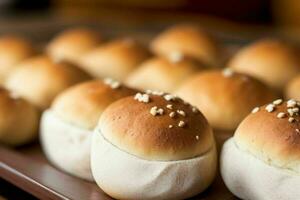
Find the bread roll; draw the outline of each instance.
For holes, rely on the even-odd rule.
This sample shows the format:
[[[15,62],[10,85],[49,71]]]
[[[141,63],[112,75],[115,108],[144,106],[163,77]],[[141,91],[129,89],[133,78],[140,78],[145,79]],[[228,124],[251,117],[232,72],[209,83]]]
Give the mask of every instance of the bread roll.
[[[297,75],[297,73],[300,73],[300,62],[298,54],[295,49],[288,44],[277,40],[271,39],[266,39],[258,41],[243,48],[231,59],[228,65],[229,67],[238,72],[245,73],[252,76],[257,78],[264,82],[271,87],[281,92],[284,88],[288,81]]]
[[[80,70],[68,64],[62,63],[55,63],[49,58],[45,56],[38,56],[27,60],[21,63],[17,68],[10,76],[7,80],[5,84],[8,89],[19,95],[28,101],[36,106],[41,110],[46,109],[51,103],[55,96],[67,88],[81,81],[87,80],[89,76]]]
[[[4,36],[0,37],[0,83],[2,84],[9,75],[15,68],[18,63],[31,56],[34,54],[34,50],[31,43],[27,40],[23,38],[15,36]]]
[[[229,69],[224,69],[223,71],[219,70],[214,70],[202,72],[186,81],[175,93],[181,97],[194,105],[200,109],[213,127],[220,130],[227,130],[231,131],[234,130],[247,114],[257,105],[262,105],[277,98],[274,92],[262,83],[246,75],[235,73]]]
[[[25,100],[20,98],[14,94],[0,87],[0,142],[4,144],[13,146],[22,145],[32,141],[37,136],[37,132],[39,121],[39,113],[37,109]]]
[[[64,31],[59,34],[50,41],[46,48],[46,51],[49,56],[56,61],[62,61],[69,62],[74,64],[78,64],[79,58],[89,51],[96,47],[101,42],[102,38],[98,33],[92,30],[85,28],[73,28]]]
[[[260,107],[255,108],[252,113],[247,116],[239,126],[234,135],[234,137],[228,140],[223,147],[221,158],[221,173],[227,187],[237,196],[242,199],[275,199],[279,200],[298,199],[300,196],[300,114],[300,102],[293,100],[285,102],[279,99],[270,104]]]
[[[103,113],[93,134],[91,153],[91,164],[93,176],[98,185],[108,194],[117,199],[182,199],[190,197],[199,193],[208,187],[214,178],[216,170],[216,153],[215,144],[212,131],[207,121],[198,109],[169,94],[144,94],[138,93],[134,96],[124,98],[110,105]]]
[[[143,90],[147,90],[148,89],[168,92],[172,92],[190,76],[204,68],[203,66],[190,59],[184,58],[185,57],[174,59],[169,59],[158,57],[148,60],[141,64],[141,66],[129,75],[125,82],[129,86]]]
[[[105,82],[98,80],[90,81],[73,86],[66,90],[56,97],[51,107],[43,113],[41,124],[41,141],[43,149],[48,159],[57,167],[73,175],[89,180],[93,180],[90,168],[90,142],[93,129],[96,125],[104,109],[113,102],[123,97],[133,95],[136,91],[128,88],[115,81],[107,79]]]
[[[148,57],[148,52],[142,46],[132,39],[128,38],[111,41],[92,50],[82,57],[80,61],[80,65],[82,69],[86,71],[94,77],[100,78],[104,78],[109,77],[120,81],[125,79],[129,73],[133,71],[136,67]]]
[[[151,42],[150,47],[155,54],[168,57],[172,57],[180,54],[197,59],[202,62],[212,67],[219,67],[221,63],[220,57],[220,50],[216,41],[210,35],[200,28],[196,26],[190,25],[177,25],[166,30],[160,34]]]
[[[285,89],[285,96],[287,99],[291,99],[292,98],[300,101],[300,74],[294,78],[288,82],[288,83]]]

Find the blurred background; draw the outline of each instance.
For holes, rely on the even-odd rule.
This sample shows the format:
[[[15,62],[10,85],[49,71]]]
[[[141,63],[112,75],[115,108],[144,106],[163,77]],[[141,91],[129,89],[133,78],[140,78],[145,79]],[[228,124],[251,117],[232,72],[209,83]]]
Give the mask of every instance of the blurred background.
[[[67,26],[80,25],[86,25],[93,26],[100,29],[109,35],[116,33],[114,32],[129,34],[134,28],[134,32],[155,32],[168,25],[179,22],[192,22],[200,24],[221,37],[225,37],[230,42],[238,42],[247,38],[251,39],[263,35],[282,35],[287,36],[295,40],[299,40],[300,10],[300,0],[228,0],[224,1],[214,0],[175,0],[171,1],[163,0],[57,0],[0,0],[0,33],[5,32],[21,32],[28,35],[36,40],[47,40],[55,32]]]

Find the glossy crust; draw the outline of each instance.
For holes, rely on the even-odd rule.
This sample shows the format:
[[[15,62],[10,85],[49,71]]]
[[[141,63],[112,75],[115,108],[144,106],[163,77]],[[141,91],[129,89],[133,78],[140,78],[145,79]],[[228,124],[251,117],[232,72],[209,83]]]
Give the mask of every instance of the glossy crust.
[[[27,60],[21,63],[8,79],[5,84],[8,89],[21,96],[29,101],[42,110],[48,107],[51,103],[55,96],[70,86],[82,81],[86,80],[90,77],[80,70],[73,66],[67,64],[61,63],[55,63],[49,58],[45,56],[39,56]]]
[[[15,96],[15,94],[11,94],[6,90],[1,88],[0,91],[0,142],[9,145],[14,145],[12,146],[21,145],[27,143],[33,140],[37,136],[37,132],[39,120],[39,113],[37,109],[26,101],[22,99]]]
[[[298,76],[294,78],[288,83],[286,88],[285,89],[285,97],[288,99],[296,99],[300,101],[300,73]]]
[[[225,71],[213,70],[210,71],[202,72],[186,81],[176,92],[179,96],[194,105],[198,107],[214,128],[224,130],[234,130],[243,119],[252,109],[258,105],[262,105],[275,99],[276,95],[270,89],[260,82],[248,76],[237,73],[233,73],[228,75],[224,75]]]
[[[259,111],[248,115],[239,126],[234,135],[234,140],[240,149],[247,151],[259,159],[262,160],[270,165],[294,171],[300,174],[300,119],[299,112],[292,117],[296,120],[293,122],[289,122],[289,115],[287,111],[287,103],[285,102],[277,106],[273,112],[268,112],[265,108],[267,106],[262,106]],[[288,116],[282,118],[278,118],[278,113],[283,112]]]
[[[157,36],[152,42],[150,47],[153,52],[158,55],[165,56],[169,56],[174,53],[178,53],[179,52],[187,56],[189,56],[199,60],[201,62],[213,67],[219,67],[220,63],[220,51],[217,42],[207,33],[196,26],[190,25],[177,25],[166,30]]]
[[[23,38],[15,36],[4,36],[0,37],[0,82],[3,82],[11,72],[11,71],[15,69],[16,64],[34,54],[34,50],[31,43],[27,40]]]
[[[84,54],[94,48],[100,43],[102,39],[100,35],[96,32],[89,29],[83,28],[74,28],[72,29],[66,30],[61,33],[54,38],[48,45],[46,49],[47,53],[51,57],[56,61],[65,61],[70,62],[76,64],[78,63],[78,59]]]
[[[282,91],[289,80],[296,76],[300,71],[300,62],[299,57],[295,49],[287,44],[276,40],[269,39],[265,39],[254,43],[247,46],[240,50],[231,60],[228,65],[230,67],[236,71],[248,74],[259,79],[275,89]]]
[[[106,84],[101,80],[95,80],[76,85],[66,90],[59,95],[54,101],[51,107],[52,111],[59,117],[65,121],[79,127],[86,129],[93,129],[96,125],[98,121],[101,114],[108,105],[117,100],[123,97],[134,95],[137,91],[129,88],[122,85],[114,89],[110,86]]]
[[[198,71],[199,71],[205,67],[190,59],[184,58],[178,61],[172,61],[166,58],[158,57],[159,58],[154,58],[146,61],[126,79],[125,83],[132,87],[145,90],[148,89],[152,90],[156,90],[168,92],[172,92],[184,81],[189,77]]]
[[[163,96],[151,95],[149,103],[140,102],[131,97],[124,98],[112,104],[105,110],[100,118],[99,125],[99,131],[103,134],[104,138],[114,145],[122,150],[131,154],[147,160],[162,160],[166,161],[192,158],[203,154],[212,148],[214,144],[214,140],[211,129],[207,121],[200,112],[192,112],[192,107],[186,104],[179,98],[172,101],[166,101]],[[149,112],[153,106],[164,109],[164,114],[154,116]],[[178,114],[173,118],[169,117],[170,112],[180,110],[185,111],[186,117]],[[179,127],[180,120],[186,123],[184,127]],[[168,104],[173,104],[173,110],[166,108]],[[170,124],[174,127],[169,128]]]
[[[143,61],[149,56],[148,51],[135,41],[129,38],[125,39],[121,39],[112,41],[100,46],[89,52],[80,59],[80,65],[82,69],[86,71],[94,77],[100,78],[104,78],[109,77],[118,80],[122,80],[132,71]]]

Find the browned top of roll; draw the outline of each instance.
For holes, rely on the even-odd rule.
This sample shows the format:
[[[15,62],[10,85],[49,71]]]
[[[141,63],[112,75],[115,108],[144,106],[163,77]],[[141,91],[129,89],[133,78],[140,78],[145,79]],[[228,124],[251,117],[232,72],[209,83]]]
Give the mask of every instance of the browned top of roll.
[[[299,113],[300,105],[300,101],[290,100],[284,103],[282,100],[278,100],[264,106],[255,108],[252,113],[247,116],[239,126],[235,133],[234,137],[235,141],[240,148],[251,153],[269,164],[293,170],[300,172],[300,111]]]
[[[129,153],[148,160],[178,160],[192,158],[200,155],[208,151],[214,145],[214,141],[211,128],[206,120],[200,111],[178,98],[168,94],[143,94],[139,93],[134,96],[124,98],[112,104],[105,110],[100,118],[98,129],[103,135],[107,140],[117,147]]]
[[[268,102],[273,100],[277,97],[272,90],[259,81],[246,75],[235,73],[229,69],[224,69],[223,71],[219,70],[213,70],[201,72],[188,80],[180,87],[176,93],[185,100],[198,107],[203,113],[214,128],[224,130],[234,130],[242,120],[256,105],[263,105]]]
[[[152,51],[156,54],[169,57],[173,54],[181,53],[187,56],[193,57],[206,64],[213,67],[219,67],[220,63],[220,59],[219,50],[220,52],[217,42],[211,36],[200,28],[196,26],[186,24],[182,24],[170,28],[166,30],[160,34],[152,41],[151,46]]]
[[[7,88],[21,96],[41,109],[47,108],[56,95],[72,85],[77,83],[81,81],[87,80],[89,76],[80,70],[75,67],[68,64],[62,63],[55,63],[49,58],[45,56],[38,56],[27,60],[21,63],[13,72],[7,80],[5,84]]]
[[[79,127],[87,129],[93,129],[96,125],[98,121],[100,116],[105,108],[110,104],[115,101],[121,98],[135,94],[137,91],[124,86],[118,82],[111,80],[107,79],[103,81],[101,80],[95,80],[87,82],[82,83],[74,86],[66,90],[59,95],[54,101],[52,105],[52,109],[56,115],[57,115],[65,121]]]

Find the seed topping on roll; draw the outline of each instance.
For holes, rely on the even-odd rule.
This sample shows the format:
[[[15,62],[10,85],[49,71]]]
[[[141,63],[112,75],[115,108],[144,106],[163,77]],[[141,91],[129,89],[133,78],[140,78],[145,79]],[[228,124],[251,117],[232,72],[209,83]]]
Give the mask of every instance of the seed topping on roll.
[[[105,80],[104,78],[104,82],[107,86],[108,84],[112,89],[116,89],[120,87],[121,85],[121,83],[117,81],[110,78],[106,78]]]

